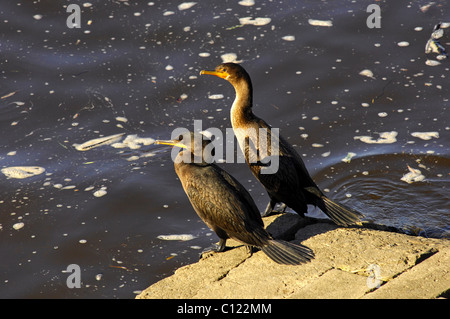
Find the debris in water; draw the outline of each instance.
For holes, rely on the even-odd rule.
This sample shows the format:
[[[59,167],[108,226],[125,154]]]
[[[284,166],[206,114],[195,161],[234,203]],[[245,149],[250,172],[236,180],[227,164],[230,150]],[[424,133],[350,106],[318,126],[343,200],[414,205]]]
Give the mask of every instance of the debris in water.
[[[122,148],[139,149],[141,146],[141,144],[146,146],[152,144],[156,141],[152,138],[145,138],[139,137],[136,135],[129,135],[121,142],[113,143],[111,146],[115,148]]]
[[[409,184],[416,182],[423,181],[425,178],[424,174],[423,176],[420,170],[411,168],[408,164],[407,168],[408,167],[409,172],[404,175],[401,179],[403,181]]]
[[[372,71],[368,69],[365,69],[363,70],[358,74],[364,76],[374,79],[375,79],[374,75]]]
[[[293,35],[285,35],[287,36],[283,36],[282,39],[286,41],[295,41],[295,36]]]
[[[107,193],[106,189],[107,188],[103,187],[102,188],[94,192],[93,195],[96,197],[101,197],[106,195]]]
[[[400,47],[405,47],[409,46],[409,42],[405,41],[400,41],[402,42],[398,42],[397,45]]]
[[[437,132],[414,132],[410,134],[414,137],[415,137],[419,138],[423,140],[429,140],[433,138],[439,138],[439,133]]]
[[[188,241],[193,239],[197,237],[190,234],[173,234],[171,235],[161,235],[157,236],[158,239],[165,240],[174,241],[172,240],[183,241]]]
[[[135,156],[131,156],[125,159],[128,161],[135,161],[139,159],[140,157],[136,155]]]
[[[310,19],[309,18],[308,23],[313,26],[317,26],[332,27],[333,25],[331,20],[324,20]]]
[[[390,131],[392,132],[385,132],[379,133],[380,139],[379,137],[376,141],[370,136],[355,136],[354,139],[358,139],[362,142],[369,144],[389,144],[394,143],[397,141],[396,137],[399,133],[395,131]]]
[[[271,18],[266,18],[260,17],[253,19],[250,17],[242,17],[244,18],[239,18],[239,20],[240,24],[244,25],[248,25],[261,26],[269,24],[271,22]]]
[[[438,24],[434,26],[433,31],[431,35],[431,38],[434,39],[439,39],[443,37],[444,33],[444,31],[441,27],[441,23],[438,23]]]
[[[350,163],[352,158],[358,154],[351,152],[349,152],[345,158],[344,158],[340,160],[346,163]]]
[[[15,91],[10,93],[9,93],[1,97],[0,98],[0,99],[4,99],[12,96],[18,92],[19,91]]]
[[[434,2],[429,2],[429,3],[420,7],[420,9],[423,13],[427,12],[430,8],[432,6],[436,3]]]
[[[18,230],[24,227],[24,223],[22,222],[18,222],[20,223],[16,223],[13,225],[13,229]]]
[[[125,117],[124,117],[119,116],[115,118],[116,120],[117,121],[126,123],[127,121],[128,123],[128,119]]]
[[[127,267],[123,266],[115,265],[109,265],[109,267],[114,268],[120,269],[128,271],[130,271]]]
[[[216,99],[220,99],[224,98],[224,95],[222,94],[211,94],[213,95],[209,95],[208,98],[211,99],[215,100]]]
[[[67,185],[69,186],[65,186],[60,189],[65,190],[75,189],[76,187],[76,185]]]
[[[446,50],[441,44],[438,40],[438,39],[442,38],[444,34],[444,30],[442,28],[443,23],[438,23],[433,29],[433,31],[429,39],[426,44],[425,49],[425,53],[428,54],[434,53],[439,55],[435,56],[437,60],[443,60],[447,58],[448,56]]]
[[[238,2],[239,5],[246,6],[252,6],[256,3],[255,2],[254,0],[242,0]]]
[[[240,28],[244,26],[243,24],[238,24],[240,25],[236,25],[231,27],[226,28],[226,30],[234,30],[232,29]]]
[[[222,63],[226,63],[231,62],[236,63],[240,63],[243,61],[241,60],[237,60],[237,54],[233,53],[228,53],[221,55]]]
[[[427,59],[425,63],[426,65],[431,66],[436,66],[441,64],[441,62],[434,60]]]
[[[73,144],[73,148],[74,147],[79,151],[86,151],[100,146],[107,145],[111,144],[118,141],[125,133],[119,133],[121,134],[117,134],[99,138],[93,139],[85,142],[81,144]]]
[[[6,177],[11,178],[22,179],[41,174],[45,172],[45,168],[36,166],[17,166],[15,167],[8,167],[1,169],[1,171]]]
[[[178,6],[178,10],[180,10],[180,11],[189,9],[198,3],[196,2],[184,2],[179,5]]]

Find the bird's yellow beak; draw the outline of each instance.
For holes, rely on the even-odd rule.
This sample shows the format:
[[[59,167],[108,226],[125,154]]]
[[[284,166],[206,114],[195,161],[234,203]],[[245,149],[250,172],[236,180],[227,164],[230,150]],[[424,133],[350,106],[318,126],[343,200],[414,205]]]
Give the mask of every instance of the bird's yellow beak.
[[[179,141],[181,140],[156,140],[154,143],[154,144],[165,145],[175,146],[183,148],[187,148],[188,147]]]
[[[212,71],[202,70],[200,73],[200,75],[214,75],[219,77],[223,79],[226,79],[229,75],[230,74],[224,71]]]

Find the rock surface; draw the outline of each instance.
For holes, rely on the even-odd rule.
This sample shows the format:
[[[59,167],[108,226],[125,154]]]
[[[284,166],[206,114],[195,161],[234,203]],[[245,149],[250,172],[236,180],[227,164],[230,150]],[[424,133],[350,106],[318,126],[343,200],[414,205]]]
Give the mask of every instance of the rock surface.
[[[432,239],[405,235],[382,226],[367,224],[363,227],[353,228],[343,228],[336,226],[325,220],[302,218],[295,214],[283,214],[263,219],[268,230],[275,238],[281,238],[305,245],[314,250],[315,257],[311,262],[297,266],[278,265],[260,251],[250,256],[242,245],[229,239],[227,246],[237,247],[221,253],[214,253],[203,257],[199,262],[179,268],[173,275],[158,282],[143,291],[136,298],[188,299],[195,298],[235,298],[239,299],[256,298],[427,298],[450,297],[450,241],[446,239]]]

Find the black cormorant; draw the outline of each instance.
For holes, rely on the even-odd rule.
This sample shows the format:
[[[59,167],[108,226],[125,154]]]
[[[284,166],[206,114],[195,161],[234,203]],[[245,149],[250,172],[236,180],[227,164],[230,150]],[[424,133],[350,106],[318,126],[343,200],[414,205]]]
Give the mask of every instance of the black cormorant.
[[[217,251],[224,251],[226,244],[226,240],[231,237],[247,246],[259,248],[274,261],[281,264],[296,265],[309,261],[314,255],[311,249],[307,247],[280,240],[273,239],[265,229],[259,210],[247,190],[232,176],[212,162],[213,155],[210,148],[208,152],[207,147],[211,141],[199,133],[189,133],[181,134],[177,139],[166,141],[159,140],[154,143],[177,146],[183,148],[175,159],[175,170],[188,197],[194,209],[200,218],[217,234],[220,239]]]
[[[287,205],[302,216],[307,212],[307,203],[317,206],[338,225],[348,226],[347,225],[361,224],[362,214],[341,204],[335,202],[326,197],[311,178],[301,157],[289,143],[282,136],[275,136],[270,126],[263,120],[254,115],[252,111],[252,100],[253,96],[251,78],[243,67],[234,63],[224,63],[217,66],[214,71],[203,71],[199,74],[208,74],[217,76],[226,80],[232,84],[237,95],[231,108],[231,121],[234,132],[241,149],[252,172],[265,188],[268,193],[270,201],[263,216],[271,214],[275,205],[279,203],[283,203],[283,212]],[[263,163],[264,157],[275,159],[278,161],[277,169],[269,173],[263,171],[268,162]],[[275,154],[271,153],[273,142],[278,143]],[[267,134],[266,141],[262,138],[263,144],[260,140],[261,133]],[[249,140],[253,141],[253,150]],[[256,132],[257,136],[252,136]]]

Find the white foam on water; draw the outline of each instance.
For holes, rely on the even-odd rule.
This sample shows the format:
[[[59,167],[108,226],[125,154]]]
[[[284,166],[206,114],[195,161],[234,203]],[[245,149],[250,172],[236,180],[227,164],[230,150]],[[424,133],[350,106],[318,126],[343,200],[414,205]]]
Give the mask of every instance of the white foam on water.
[[[197,4],[197,2],[184,2],[179,5],[178,6],[178,10],[180,10],[180,11],[189,9]]]
[[[141,148],[142,145],[146,145],[145,146],[153,144],[155,141],[154,139],[149,137],[145,138],[144,137],[140,137],[137,135],[129,135],[121,142],[113,143],[111,146],[115,148],[124,148],[137,149]]]
[[[425,140],[429,140],[433,138],[439,138],[439,133],[437,132],[413,132],[410,134],[414,137],[421,138],[419,139]]]
[[[41,174],[45,172],[45,168],[37,166],[17,166],[13,167],[8,167],[1,169],[1,171],[5,176],[9,178],[22,179],[30,177]]]
[[[311,25],[315,26],[332,27],[333,25],[332,21],[330,20],[325,20],[309,19],[308,22]]]
[[[79,151],[86,151],[100,146],[107,145],[111,144],[118,141],[125,133],[119,133],[121,134],[116,134],[104,137],[97,138],[89,140],[81,144],[73,144],[73,147]]]
[[[269,24],[271,22],[271,18],[263,17],[258,17],[253,19],[252,17],[242,17],[244,18],[239,18],[239,20],[240,24],[244,25],[248,25],[261,26]]]
[[[397,141],[396,137],[399,133],[395,131],[390,131],[392,132],[385,132],[379,133],[379,138],[375,140],[373,137],[369,136],[355,136],[354,139],[358,139],[362,142],[369,144],[391,144],[396,142]]]
[[[188,241],[193,239],[197,237],[196,236],[189,234],[171,234],[167,235],[161,235],[157,236],[158,239],[170,241]]]
[[[425,180],[425,176],[423,175],[422,174],[420,170],[412,168],[409,166],[407,166],[409,171],[409,172],[404,175],[401,179],[403,181],[409,184]]]
[[[374,75],[372,71],[368,69],[366,69],[362,70],[360,73],[359,71],[359,75],[365,76],[371,78],[375,79]]]

